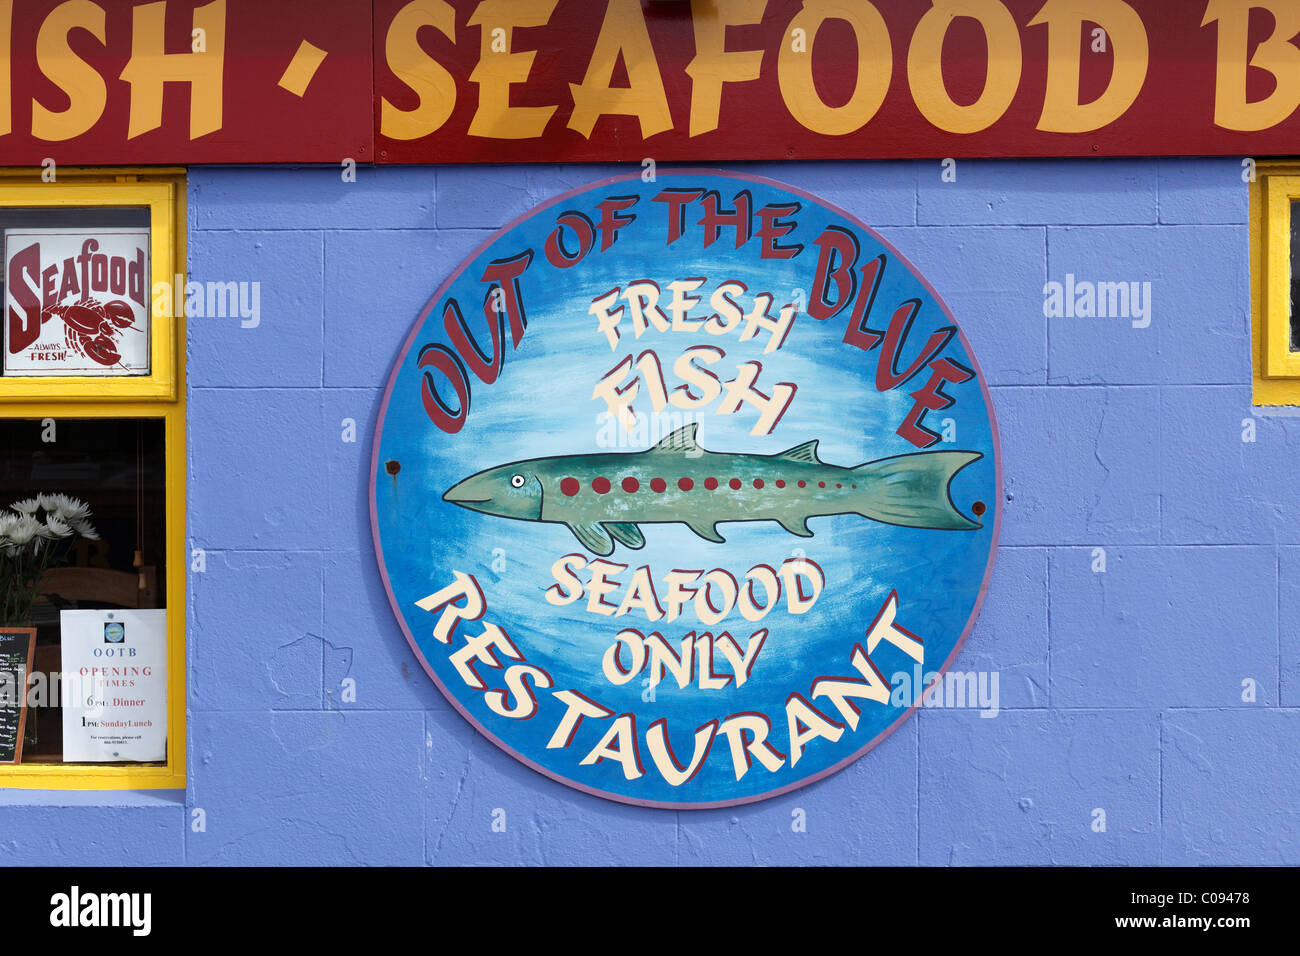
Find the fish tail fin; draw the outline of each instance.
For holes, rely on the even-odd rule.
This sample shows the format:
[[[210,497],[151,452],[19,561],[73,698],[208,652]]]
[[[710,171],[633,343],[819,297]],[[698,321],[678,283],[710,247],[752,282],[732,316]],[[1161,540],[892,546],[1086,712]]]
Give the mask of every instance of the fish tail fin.
[[[983,457],[980,453],[967,451],[936,451],[912,453],[865,463],[853,469],[854,474],[866,479],[856,512],[868,518],[890,524],[908,527],[947,530],[972,530],[983,526],[958,510],[951,498],[950,482],[961,469]]]

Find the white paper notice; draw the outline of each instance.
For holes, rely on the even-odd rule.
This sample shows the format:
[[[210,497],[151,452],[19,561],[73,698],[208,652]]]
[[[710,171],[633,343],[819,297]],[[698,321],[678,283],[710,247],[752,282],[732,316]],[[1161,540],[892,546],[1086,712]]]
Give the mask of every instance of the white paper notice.
[[[165,761],[166,757],[166,610],[113,610],[66,610],[61,612],[63,693],[63,758],[65,762]]]

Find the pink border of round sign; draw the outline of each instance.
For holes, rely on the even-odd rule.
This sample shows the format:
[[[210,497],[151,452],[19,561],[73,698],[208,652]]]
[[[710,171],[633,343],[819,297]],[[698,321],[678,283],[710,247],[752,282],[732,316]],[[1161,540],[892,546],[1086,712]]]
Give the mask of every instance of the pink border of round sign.
[[[395,617],[414,655],[440,692],[474,729],[518,762],[559,783],[588,794],[628,805],[675,810],[717,809],[764,801],[810,785],[839,772],[868,753],[910,718],[920,704],[921,696],[881,733],[853,753],[814,775],[763,793],[725,801],[688,803],[642,800],[594,788],[562,776],[520,754],[478,722],[446,688],[424,657],[406,624],[391,587],[380,543],[376,508],[376,490],[381,436],[394,384],[416,338],[430,313],[471,262],[475,261],[494,241],[521,223],[574,196],[617,183],[641,178],[639,171],[592,182],[567,191],[521,214],[499,229],[470,253],[433,295],[417,317],[399,352],[385,387],[375,427],[368,487],[372,543],[385,590]],[[977,374],[989,419],[995,462],[995,513],[989,555],[977,598],[959,640],[939,670],[940,677],[948,671],[970,635],[987,594],[999,542],[1003,502],[1002,461],[999,432],[991,394],[974,351],[948,305],[921,272],[886,239],[851,213],[802,189],[765,177],[729,171],[694,167],[657,171],[660,178],[682,176],[715,176],[771,186],[799,196],[832,211],[877,240],[917,278],[956,328],[958,337]]]

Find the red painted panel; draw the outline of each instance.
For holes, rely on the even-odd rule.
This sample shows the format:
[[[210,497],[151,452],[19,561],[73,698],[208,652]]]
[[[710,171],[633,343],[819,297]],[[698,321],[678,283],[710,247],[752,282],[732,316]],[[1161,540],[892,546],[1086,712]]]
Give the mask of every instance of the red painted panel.
[[[1098,22],[1072,21],[1066,0],[873,0],[715,0],[322,0],[309,6],[292,0],[76,0],[0,0],[0,165],[93,164],[340,162],[420,163],[617,161],[621,162],[974,156],[1281,155],[1300,153],[1300,9],[1294,0],[1094,0],[1087,7]],[[1103,121],[1075,122],[1110,91],[1121,101]],[[150,61],[146,23],[162,15],[162,61]],[[148,120],[150,91],[163,89],[159,120]],[[192,96],[213,91],[192,130]],[[208,24],[204,51],[194,52],[195,22]],[[314,70],[294,57],[314,50],[324,57]],[[1126,85],[1124,65],[1137,58],[1135,81]],[[711,10],[732,23],[709,31]],[[630,84],[641,105],[619,102]],[[987,112],[972,118],[968,106],[991,103]],[[206,63],[220,82],[197,79]]]
[[[1039,129],[1048,77],[1049,24],[1031,24],[1041,12],[1060,13],[1044,0],[1004,0],[1020,44],[995,42],[994,54],[1021,71],[1014,95],[998,119],[976,133],[941,129],[925,116],[908,73],[914,35],[930,5],[912,0],[874,0],[886,26],[892,57],[875,61],[873,77],[888,63],[890,80],[883,103],[864,125],[842,135],[826,135],[799,122],[788,107],[779,65],[782,49],[796,42],[791,28],[801,10],[833,10],[835,2],[768,0],[761,22],[727,29],[726,51],[761,50],[761,73],[756,79],[723,84],[719,119],[692,136],[692,79],[687,70],[697,50],[692,4],[685,2],[632,2],[629,7],[642,10],[671,115],[671,128],[644,138],[637,117],[602,115],[589,137],[568,127],[575,105],[570,85],[583,83],[601,30],[606,4],[559,0],[545,25],[511,30],[510,51],[538,51],[525,80],[510,87],[511,107],[555,107],[543,136],[517,140],[468,135],[481,99],[475,69],[510,55],[479,50],[486,24],[468,22],[478,5],[458,2],[454,43],[431,25],[419,33],[421,48],[456,78],[456,99],[449,119],[428,136],[404,141],[376,132],[380,162],[408,162],[664,161],[979,156],[1244,155],[1290,154],[1300,151],[1300,52],[1291,36],[1274,38],[1275,47],[1290,47],[1280,73],[1292,108],[1282,121],[1256,132],[1234,131],[1215,124],[1215,91],[1220,28],[1217,17],[1239,18],[1237,2],[1141,0],[1091,5],[1090,9],[1121,8],[1137,12],[1150,56],[1140,91],[1118,118],[1091,132],[1050,132]],[[851,99],[858,77],[856,34],[844,19],[828,19],[808,42],[811,52],[786,58],[811,57],[815,88],[822,101],[837,107]],[[988,43],[976,19],[954,19],[942,44],[941,70],[952,101],[967,105],[979,99],[988,71]],[[1079,26],[1079,99],[1086,105],[1106,91],[1118,49],[1135,47],[1122,35],[1105,37],[1105,51],[1093,51],[1095,23]],[[385,63],[385,43],[396,12],[408,5],[402,0],[376,0],[376,96],[406,110],[419,100]],[[1262,4],[1249,14],[1248,56],[1275,32],[1273,15]],[[1277,83],[1269,71],[1253,65],[1247,72],[1248,100],[1267,98]],[[1300,17],[1292,0],[1277,0],[1271,5],[1296,22]],[[1071,73],[1068,57],[1058,57],[1055,66],[1063,79]],[[614,70],[614,86],[628,82],[622,63]],[[873,8],[865,2],[847,5],[860,10]],[[490,22],[509,25],[500,15]]]
[[[133,24],[146,4],[106,0],[76,5],[91,16],[77,21],[92,25],[66,31],[49,19],[57,0],[13,0],[10,36],[10,96],[4,97],[3,59],[6,3],[0,0],[0,133],[4,128],[6,99],[10,108],[11,132],[0,136],[0,165],[39,165],[48,157],[60,164],[146,164],[314,162],[371,161],[373,157],[371,102],[371,11],[368,3],[329,2],[315,5],[279,0],[167,0],[164,9],[164,51],[169,54],[222,58],[219,127],[191,137],[191,83],[169,81],[162,86],[161,126],[131,137],[130,120],[133,96],[139,110],[146,101],[147,78],[133,85],[121,77],[133,55]],[[50,111],[68,110],[71,97],[38,65],[37,48],[42,29],[51,46],[62,48],[50,61],[92,69],[98,78],[74,87],[72,101],[93,106],[99,86],[107,99],[100,114],[83,134],[50,142],[33,135],[33,98]],[[300,97],[278,84],[304,41],[326,52]],[[203,54],[193,53],[196,8],[221,27],[206,30]],[[164,61],[163,68],[181,74],[199,65],[198,59]],[[102,11],[102,42],[97,35],[96,11]],[[135,51],[139,64],[147,48],[142,42]]]

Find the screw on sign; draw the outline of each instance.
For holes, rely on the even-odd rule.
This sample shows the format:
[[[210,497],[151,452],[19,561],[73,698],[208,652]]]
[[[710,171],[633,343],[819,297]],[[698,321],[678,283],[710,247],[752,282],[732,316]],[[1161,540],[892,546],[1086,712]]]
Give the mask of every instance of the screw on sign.
[[[94,298],[85,298],[72,305],[56,305],[44,310],[41,317],[42,325],[55,315],[65,322],[65,342],[77,353],[101,365],[112,366],[121,362],[121,355],[116,343],[126,328],[133,328],[133,313],[129,304],[121,300],[114,300],[104,303]]]

